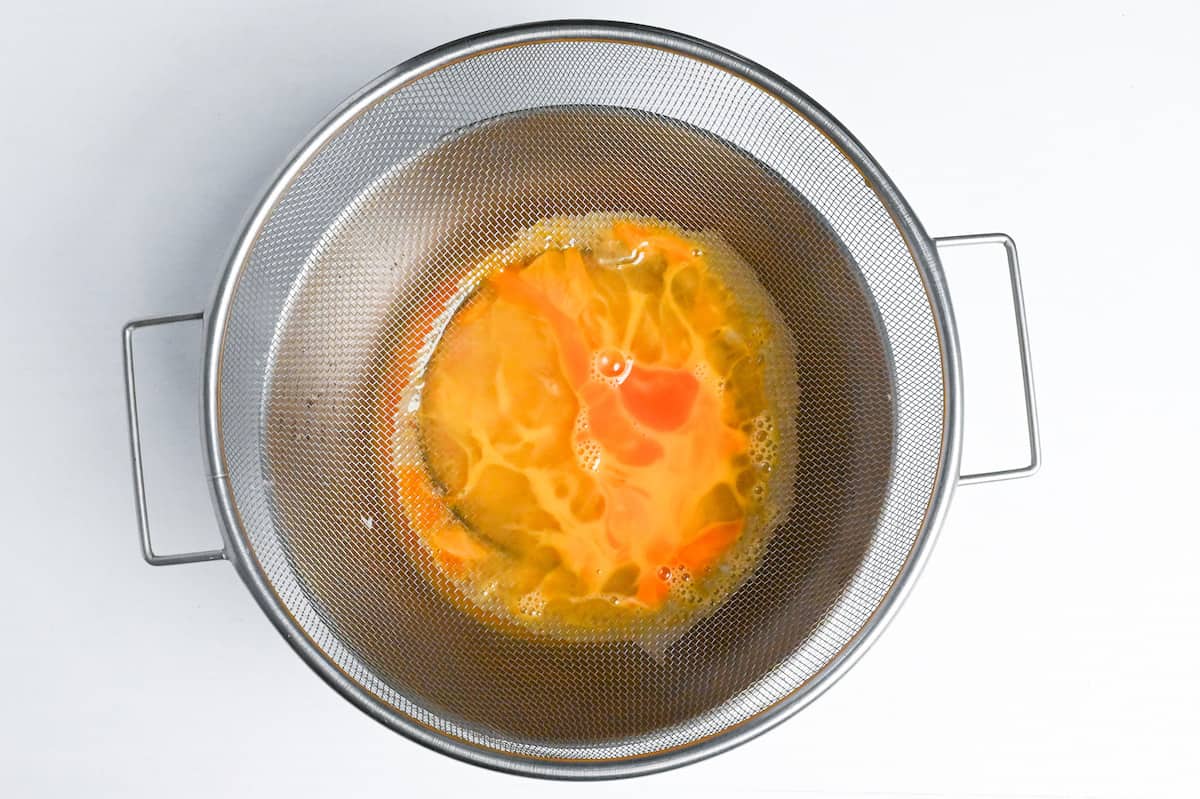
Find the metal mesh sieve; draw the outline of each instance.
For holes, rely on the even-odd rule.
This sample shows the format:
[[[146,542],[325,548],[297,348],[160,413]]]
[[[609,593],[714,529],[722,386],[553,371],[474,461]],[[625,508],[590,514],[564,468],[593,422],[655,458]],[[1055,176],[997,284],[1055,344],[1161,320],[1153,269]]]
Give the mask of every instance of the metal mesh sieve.
[[[291,164],[252,222],[222,286],[210,324],[209,431],[233,558],[264,606],[317,669],[377,718],[441,750],[498,768],[562,776],[618,775],[662,767],[732,743],[810,699],[873,630],[904,583],[942,498],[950,402],[943,344],[947,313],[931,275],[930,245],[880,171],[840,127],[799,93],[737,57],[677,35],[626,26],[563,24],[496,33],[448,46],[396,70],[335,115]],[[429,584],[402,545],[379,478],[379,453],[371,441],[379,376],[406,316],[427,304],[431,292],[542,218],[610,211],[652,216],[691,230],[715,230],[749,262],[786,321],[800,403],[789,433],[798,464],[785,515],[754,573],[730,599],[657,656],[628,643],[567,643],[506,634],[455,609]]]

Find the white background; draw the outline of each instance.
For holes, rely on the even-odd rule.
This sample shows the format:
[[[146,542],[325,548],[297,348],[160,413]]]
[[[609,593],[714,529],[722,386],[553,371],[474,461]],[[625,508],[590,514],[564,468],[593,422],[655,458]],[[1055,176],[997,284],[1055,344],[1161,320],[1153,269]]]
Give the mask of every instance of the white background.
[[[1181,796],[1199,793],[1200,706],[1197,352],[1200,17],[1190,3],[942,3],[454,2],[154,3],[5,4],[0,10],[0,483],[3,500],[0,605],[0,792],[10,796],[398,796],[467,791],[482,796],[795,794],[821,796]],[[1035,479],[958,490],[937,548],[909,602],[874,649],[829,693],[785,725],[733,752],[682,770],[623,783],[563,786],[485,772],[425,751],[371,721],[325,686],[279,638],[226,563],[153,570],[139,557],[131,499],[118,330],[129,317],[204,307],[240,221],[288,152],[329,109],[379,72],[435,44],[492,26],[567,16],[622,18],[670,27],[718,42],[779,72],[830,109],[882,162],[933,235],[1000,229],[1016,237],[1023,259],[1045,449],[1045,467]],[[139,338],[151,499],[162,548],[211,546],[219,539],[203,486],[197,433],[198,327]],[[1004,466],[1022,457],[1011,326],[1002,267],[992,255],[951,269],[968,383],[967,464]]]

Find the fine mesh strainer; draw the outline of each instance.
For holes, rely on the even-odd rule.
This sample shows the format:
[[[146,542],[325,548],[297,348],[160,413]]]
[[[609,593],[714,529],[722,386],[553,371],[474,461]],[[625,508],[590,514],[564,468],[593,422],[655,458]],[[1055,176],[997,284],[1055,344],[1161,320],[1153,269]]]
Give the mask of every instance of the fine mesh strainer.
[[[955,482],[1021,476],[1037,468],[1038,445],[1015,249],[998,234],[931,241],[891,182],[856,140],[814,102],[777,77],[728,51],[670,32],[613,23],[552,23],[486,33],[430,51],[376,80],[327,119],[278,177],[241,236],[209,312],[134,321],[125,330],[132,449],[143,550],[153,565],[229,558],[274,624],[318,673],[371,716],[421,743],[478,764],[542,777],[630,776],[692,761],[760,733],[812,700],[856,659],[900,602],[927,552]],[[751,264],[786,322],[799,402],[790,430],[797,461],[790,499],[755,572],[724,604],[655,654],[628,641],[572,642],[506,634],[453,607],[428,582],[401,545],[381,488],[378,450],[372,446],[371,399],[402,320],[428,303],[431,292],[541,219],[599,212],[633,213],[719,234]],[[203,416],[213,495],[223,524],[223,550],[160,556],[151,551],[141,471],[132,361],[133,329],[183,319],[203,319],[206,332]],[[934,244],[1004,244],[1012,280],[1029,418],[1031,465],[1020,469],[959,476],[960,384],[955,328]]]

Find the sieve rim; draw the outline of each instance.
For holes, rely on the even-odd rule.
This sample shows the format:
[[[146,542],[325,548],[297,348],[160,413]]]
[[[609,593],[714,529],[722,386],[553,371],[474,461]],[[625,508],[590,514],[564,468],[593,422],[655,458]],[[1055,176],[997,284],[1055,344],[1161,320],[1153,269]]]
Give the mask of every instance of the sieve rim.
[[[226,555],[265,614],[302,659],[326,682],[372,718],[419,744],[459,760],[504,772],[535,777],[584,780],[640,776],[696,762],[744,743],[789,718],[830,688],[873,644],[899,609],[927,560],[955,486],[961,447],[961,367],[955,322],[935,244],[889,177],[856,138],[820,105],[780,76],[737,54],[703,40],[664,29],[623,22],[584,20],[561,20],[526,24],[486,31],[441,45],[406,61],[377,77],[334,109],[291,154],[247,219],[219,281],[205,324],[202,411],[202,434],[211,494],[220,523]],[[653,47],[686,56],[729,72],[778,99],[806,119],[841,150],[883,202],[910,252],[927,293],[940,346],[944,404],[940,459],[921,530],[899,574],[872,616],[837,655],[800,687],[751,718],[711,736],[646,755],[609,759],[552,759],[517,755],[479,746],[428,727],[398,711],[348,676],[304,631],[270,583],[251,546],[232,491],[222,435],[221,396],[222,358],[231,305],[259,234],[295,178],[316,155],[354,119],[399,87],[455,62],[487,52],[516,46],[566,40],[606,41]]]

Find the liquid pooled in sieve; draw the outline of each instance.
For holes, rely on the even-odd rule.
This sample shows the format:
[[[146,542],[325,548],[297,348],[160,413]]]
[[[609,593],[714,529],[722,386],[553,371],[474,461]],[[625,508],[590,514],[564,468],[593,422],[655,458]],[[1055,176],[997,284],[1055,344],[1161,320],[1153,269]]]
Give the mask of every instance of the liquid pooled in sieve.
[[[392,433],[388,480],[408,545],[434,585],[460,606],[503,626],[571,640],[633,640],[652,650],[665,645],[723,602],[752,573],[770,528],[792,458],[780,448],[782,426],[795,410],[793,370],[777,311],[747,265],[717,235],[685,232],[652,219],[599,215],[543,221],[445,295],[464,297],[453,309],[435,309],[424,329],[414,324],[404,350],[426,355],[396,359],[389,389],[403,398],[382,425]]]

